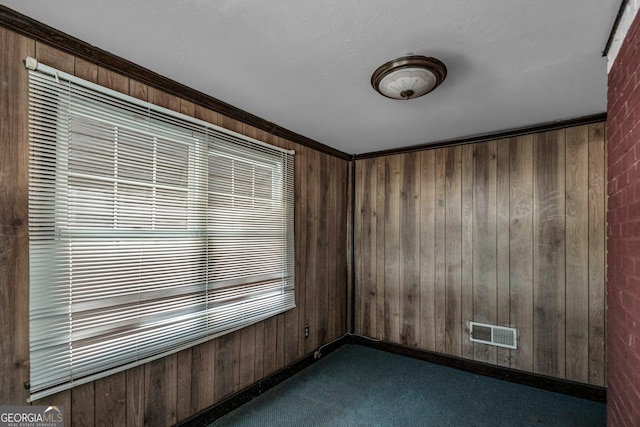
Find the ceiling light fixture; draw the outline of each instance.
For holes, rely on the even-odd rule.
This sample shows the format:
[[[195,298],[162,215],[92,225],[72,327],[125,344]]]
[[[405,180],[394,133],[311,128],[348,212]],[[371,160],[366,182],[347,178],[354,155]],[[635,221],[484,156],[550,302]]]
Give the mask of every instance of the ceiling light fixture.
[[[443,82],[447,74],[447,68],[442,62],[435,58],[412,54],[387,62],[376,69],[371,78],[371,83],[374,89],[384,96],[394,99],[410,99],[419,97],[432,91]]]

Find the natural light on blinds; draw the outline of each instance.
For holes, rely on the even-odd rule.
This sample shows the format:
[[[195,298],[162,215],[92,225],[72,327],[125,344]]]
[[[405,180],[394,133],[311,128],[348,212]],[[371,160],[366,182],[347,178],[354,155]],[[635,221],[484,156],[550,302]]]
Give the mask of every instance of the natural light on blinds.
[[[30,158],[29,204],[31,400],[132,367],[251,324],[294,307],[293,153],[250,139],[218,127],[142,102],[38,64],[29,74],[30,105],[29,116]]]

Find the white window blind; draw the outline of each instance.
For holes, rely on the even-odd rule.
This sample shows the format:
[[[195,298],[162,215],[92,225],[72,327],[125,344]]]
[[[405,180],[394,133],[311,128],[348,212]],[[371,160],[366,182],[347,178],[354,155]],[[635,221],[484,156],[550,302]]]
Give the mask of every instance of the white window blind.
[[[29,131],[30,153],[29,206],[31,400],[138,365],[294,308],[293,153],[255,141],[215,126],[142,102],[38,64],[29,71]]]

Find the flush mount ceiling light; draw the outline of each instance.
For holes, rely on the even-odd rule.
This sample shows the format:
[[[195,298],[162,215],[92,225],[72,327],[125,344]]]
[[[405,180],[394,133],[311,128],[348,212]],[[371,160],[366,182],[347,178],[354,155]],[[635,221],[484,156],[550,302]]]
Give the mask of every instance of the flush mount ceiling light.
[[[447,74],[446,66],[442,62],[437,59],[420,55],[409,55],[388,62],[378,67],[371,77],[371,83],[375,90],[384,96],[394,99],[410,99],[422,96],[430,92],[443,82]]]

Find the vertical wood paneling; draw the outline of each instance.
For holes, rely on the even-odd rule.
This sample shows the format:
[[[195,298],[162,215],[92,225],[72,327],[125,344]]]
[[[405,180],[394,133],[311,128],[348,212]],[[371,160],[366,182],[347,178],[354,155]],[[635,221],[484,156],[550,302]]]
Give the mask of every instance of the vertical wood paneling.
[[[474,320],[483,323],[496,324],[497,318],[497,267],[496,191],[497,173],[496,150],[496,141],[484,142],[474,146],[473,240],[473,304]],[[496,363],[496,347],[479,343],[474,343],[474,356],[475,360],[492,363]]]
[[[335,200],[334,210],[337,222],[334,226],[330,226],[330,231],[333,236],[328,247],[337,249],[329,258],[333,265],[330,269],[331,277],[330,294],[333,301],[334,313],[329,317],[330,333],[329,342],[342,336],[349,331],[346,324],[347,310],[346,300],[351,301],[347,295],[348,284],[347,283],[351,276],[350,270],[347,264],[347,259],[352,257],[350,251],[352,235],[349,230],[351,202],[347,203],[347,198],[338,196],[342,194],[347,195],[349,191],[349,171],[348,162],[334,157],[336,179],[331,193]]]
[[[194,114],[196,118],[212,124],[218,125],[220,120],[220,115],[213,111],[207,109],[198,105],[196,105],[194,110]],[[148,89],[143,92],[147,93]]]
[[[330,250],[333,248],[338,248],[336,230],[342,227],[331,227],[327,223],[327,305],[326,328],[326,335],[324,339],[328,342],[332,341],[336,338],[338,333],[336,324],[338,320],[336,295],[338,290],[334,284],[336,281],[336,275],[337,261],[342,253],[335,253]],[[334,157],[327,157],[328,165],[327,169],[328,173],[327,204],[328,208],[327,216],[330,217],[338,213],[337,208],[338,183],[340,179],[338,167],[338,159]]]
[[[277,320],[275,316],[264,321],[265,327],[265,339],[264,362],[264,376],[268,375],[274,372],[279,368],[276,357],[277,335]]]
[[[397,343],[400,341],[400,291],[399,287],[400,271],[400,214],[399,210],[400,200],[400,155],[386,157],[385,162],[385,255],[384,271],[385,293],[385,315],[384,336],[386,340]]]
[[[144,425],[144,418],[145,412],[144,408],[145,374],[144,376],[145,366],[139,366],[126,371],[126,427],[139,427]]]
[[[567,379],[582,382],[588,382],[588,345],[589,333],[588,326],[589,318],[588,223],[589,216],[588,203],[588,125],[566,129],[566,172],[565,177],[566,195],[565,200],[566,230],[565,234],[566,244],[566,261],[565,265],[566,273],[566,301],[565,305],[566,319],[565,375]]]
[[[497,243],[496,254],[497,314],[497,324],[503,326],[510,326],[510,274],[509,267],[510,263],[509,234],[510,204],[509,184],[510,180],[509,153],[509,140],[497,140],[496,155],[497,162],[496,203],[496,235]],[[498,347],[497,352],[497,365],[510,367],[510,350]]]
[[[139,82],[135,81],[129,81],[129,95],[142,100],[146,101],[148,98],[148,86]],[[197,109],[200,107],[196,107],[196,111]]]
[[[354,207],[353,202],[355,199],[355,174],[356,162],[350,161],[345,161],[347,167],[343,172],[345,183],[346,198],[339,198],[343,206],[342,210],[345,219],[344,223],[345,229],[345,241],[346,255],[338,275],[346,274],[346,299],[341,299],[341,305],[343,306],[341,328],[346,333],[355,333],[355,318],[354,314],[355,308],[353,303],[355,296],[355,292],[356,281],[354,280],[357,273],[355,271],[356,267],[353,254],[355,250],[355,238],[356,230],[354,226],[354,221],[357,211]]]
[[[431,351],[435,350],[435,336],[434,329],[431,325],[435,325],[435,270],[434,266],[435,250],[435,162],[434,150],[420,152],[420,191],[419,195],[420,199],[419,205],[420,211],[420,247],[419,266],[420,284],[419,288],[420,298],[420,341],[419,346]]]
[[[304,326],[309,326],[310,330],[310,335],[305,340],[305,353],[308,353],[317,347],[317,328],[316,319],[317,307],[316,294],[318,286],[317,266],[316,263],[320,254],[318,250],[319,228],[318,218],[320,209],[319,202],[320,187],[319,178],[320,157],[318,153],[312,151],[308,151],[306,166],[307,182],[307,208],[306,217],[307,239],[307,245],[305,268],[305,319]]]
[[[588,230],[589,238],[589,361],[589,383],[605,387],[605,313],[606,301],[605,297],[606,259],[606,180],[605,123],[597,123],[589,126],[589,147],[588,151],[589,161],[589,208]]]
[[[59,70],[73,75],[75,67],[75,58],[71,55],[45,44],[36,41],[36,45],[35,58],[41,63],[58,69]],[[25,58],[21,58],[22,61]]]
[[[178,97],[170,95],[155,88],[149,87],[147,90],[147,101],[155,105],[160,106],[175,111],[180,112],[181,105],[181,101]],[[128,80],[119,75],[100,68],[99,71],[99,80],[101,84],[106,86],[109,81],[112,85],[111,88],[115,90],[123,90],[124,88],[128,88]]]
[[[377,260],[375,264],[376,274],[376,289],[375,293],[376,301],[376,327],[377,331],[376,338],[381,339],[385,336],[385,321],[386,317],[385,310],[385,264],[384,260],[385,248],[385,224],[386,220],[385,201],[385,189],[386,173],[385,162],[383,158],[375,159],[376,170],[376,183],[377,193],[375,197],[375,201],[376,225],[375,229],[376,233],[376,246],[375,251]]]
[[[239,122],[221,114],[218,114],[218,125],[222,127],[233,131],[239,133],[243,133],[243,123]],[[273,144],[277,146],[277,143]]]
[[[122,93],[128,94],[130,92],[129,79],[113,71],[100,67],[98,69],[98,84],[104,86]],[[178,111],[179,107],[179,102],[178,98],[172,97],[166,95],[167,99],[172,98],[174,103],[174,110]],[[147,89],[153,93],[154,98],[159,98],[162,96],[160,92],[154,89]]]
[[[28,107],[26,94],[28,90],[28,77],[22,62],[24,58],[35,54],[35,42],[0,27],[0,124],[0,200],[0,335],[0,402],[4,405],[23,405],[28,395],[24,385],[29,379],[29,343],[28,339],[29,296],[28,279],[29,275],[28,256],[28,129],[27,125]],[[71,407],[65,406],[66,413],[70,413]]]
[[[344,254],[339,259],[336,274],[336,285],[338,289],[336,296],[339,307],[339,321],[337,327],[337,336],[341,336],[346,333],[353,333],[352,323],[353,297],[352,291],[354,283],[353,264],[353,191],[352,170],[355,165],[352,161],[343,160],[339,162],[339,169],[341,173],[342,183],[340,190],[346,197],[338,197],[338,211],[341,215],[341,219],[338,222],[339,226],[337,238],[337,246],[339,250],[338,254]]]
[[[252,384],[255,380],[255,363],[256,353],[255,355],[256,348],[255,344],[256,340],[256,336],[255,325],[252,325],[239,331],[240,337],[240,351],[239,374],[239,384],[238,388],[242,389]]]
[[[533,215],[533,135],[528,135],[511,139],[509,155],[510,159],[510,219],[509,223],[510,253],[510,306],[511,326],[518,329],[518,350],[511,350],[511,367],[529,372],[533,370]]]
[[[255,324],[255,349],[254,372],[254,378],[256,381],[262,379],[264,376],[264,350],[265,336],[264,332],[265,328],[265,321]],[[288,347],[297,347],[297,342],[296,345],[292,345]]]
[[[419,287],[419,270],[420,236],[419,228],[420,214],[420,207],[418,201],[420,184],[419,175],[420,157],[413,155],[402,155],[401,160],[402,164],[400,200],[400,281],[401,295],[400,302],[401,306],[400,310],[401,316],[400,343],[412,346],[417,346],[420,338]]]
[[[375,289],[375,264],[376,260],[375,253],[376,246],[375,233],[375,205],[372,209],[372,198],[375,202],[376,193],[375,182],[371,183],[371,176],[376,176],[375,159],[364,162],[360,162],[356,168],[356,187],[365,188],[368,190],[359,192],[355,202],[355,208],[363,225],[356,231],[355,256],[358,271],[357,275],[361,278],[355,290],[355,298],[360,304],[358,310],[361,315],[357,316],[356,333],[368,336],[376,336],[376,315],[375,310],[376,306]]]
[[[177,356],[174,354],[170,356],[145,364],[144,381],[144,425],[149,427],[174,425],[177,421],[177,414],[176,410],[177,396]]]
[[[356,209],[355,228],[358,248],[356,255],[357,324],[359,330],[370,336],[507,367],[600,385],[604,380],[604,308],[605,194],[604,123],[455,147],[450,147],[356,161]],[[511,350],[470,342],[467,324],[469,320],[514,327],[518,330],[518,349]],[[376,318],[376,334],[369,332],[373,303],[381,308]],[[395,332],[395,306],[400,310],[399,340]],[[417,291],[408,280],[416,268],[419,285]],[[416,295],[419,299],[417,317],[413,312]],[[373,178],[374,165],[378,165],[378,179]]]
[[[473,359],[474,355],[474,343],[470,341],[470,337],[469,322],[474,319],[473,304],[473,267],[474,263],[473,256],[473,216],[474,176],[474,145],[466,145],[461,147],[462,153],[461,187],[461,210],[462,208],[461,217],[461,263],[462,273],[461,300],[462,340],[462,357]]]
[[[285,366],[285,341],[286,343],[285,317],[283,313],[275,317],[277,325],[276,328],[276,353],[275,351],[276,367],[279,368]]]
[[[534,135],[534,220],[533,224],[534,242],[534,368],[536,373],[561,377],[565,374],[565,231],[565,131],[561,130]]]
[[[445,182],[446,204],[445,235],[445,260],[446,264],[445,279],[445,353],[460,357],[462,349],[462,308],[461,299],[462,291],[461,276],[462,272],[461,263],[461,248],[462,228],[461,217],[462,213],[461,196],[461,147],[449,147],[446,151]]]
[[[119,427],[126,425],[126,373],[122,372],[117,374],[95,381],[95,426],[101,426]]]
[[[215,361],[216,341],[212,340],[197,346],[192,349],[191,374],[191,410],[196,413],[212,405],[215,401],[214,391],[215,377]]]
[[[187,349],[177,353],[177,389],[176,394],[177,398],[176,407],[176,416],[179,421],[187,418],[193,413],[191,405],[192,401],[192,396],[191,396],[193,384],[192,383],[192,364],[193,358],[192,349]]]
[[[306,274],[308,258],[308,224],[307,220],[308,210],[308,187],[307,166],[309,150],[304,147],[296,145],[295,170],[295,177],[297,181],[295,195],[296,199],[295,212],[296,254],[296,283],[297,285],[295,298],[296,298],[298,329],[298,339],[294,341],[297,347],[297,357],[300,358],[305,354],[305,347],[304,328],[306,324]],[[271,334],[265,323],[265,373],[270,371],[267,369],[266,356],[267,346],[270,345]]]
[[[228,396],[237,390],[240,380],[239,362],[240,354],[240,333],[237,331],[232,333],[227,334],[216,339],[216,352],[215,356],[216,370],[215,393],[216,399],[221,399]]]
[[[342,214],[342,218],[339,222],[340,226],[338,233],[338,247],[342,246],[342,251],[338,252],[344,254],[338,264],[338,269],[336,272],[336,286],[343,287],[342,294],[339,290],[336,297],[339,301],[340,309],[340,321],[338,325],[338,336],[353,332],[352,326],[353,308],[352,304],[353,298],[352,290],[354,285],[353,258],[353,195],[353,189],[352,170],[355,166],[355,162],[345,160],[339,163],[343,182],[341,190],[346,197],[338,197],[338,211]]]
[[[315,295],[316,305],[316,316],[313,329],[315,333],[315,340],[316,344],[320,342],[327,342],[327,321],[328,299],[327,288],[328,260],[329,256],[328,249],[328,224],[327,220],[328,210],[328,183],[329,179],[328,162],[328,156],[319,155],[319,168],[318,181],[319,191],[317,223],[318,222],[317,256],[315,264],[316,270],[316,291]]]
[[[185,115],[191,117],[195,117],[195,104],[184,100],[180,100],[180,112]]]
[[[445,204],[446,194],[445,195],[446,155],[448,149],[444,149],[435,151],[435,256],[434,261],[435,287],[434,291],[435,295],[435,320],[434,324],[435,346],[434,350],[438,352],[445,353],[446,322],[445,318],[446,312],[446,257],[445,253],[446,237],[446,208]]]
[[[94,384],[92,381],[91,383],[80,385],[71,390],[71,417],[72,425],[77,426],[92,426],[96,424],[95,417],[95,395]]]
[[[98,66],[87,61],[81,59],[75,58],[75,76],[94,83],[97,83],[98,79]]]
[[[74,413],[72,406],[72,390],[67,390],[46,397],[42,399],[32,402],[32,405],[37,406],[57,406],[63,408],[64,418],[64,426],[69,427],[81,424],[79,424],[73,421],[72,417]],[[17,403],[19,405],[24,405],[25,401]]]

